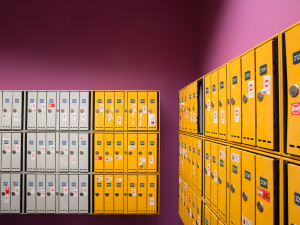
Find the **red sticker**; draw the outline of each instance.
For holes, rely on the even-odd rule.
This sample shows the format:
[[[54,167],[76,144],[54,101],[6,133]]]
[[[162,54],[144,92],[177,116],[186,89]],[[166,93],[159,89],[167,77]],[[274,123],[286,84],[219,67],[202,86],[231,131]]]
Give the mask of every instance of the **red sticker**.
[[[96,155],[95,160],[102,160],[102,156],[97,156]]]
[[[9,194],[10,192],[10,188],[11,187],[7,186],[6,185],[5,194]]]
[[[55,107],[55,103],[48,103],[48,108],[52,108]]]
[[[300,102],[296,103],[292,103],[291,109],[292,111],[292,115],[300,115]]]
[[[261,198],[267,201],[268,202],[270,202],[270,192],[267,191],[260,187],[258,187],[257,190],[257,195]]]

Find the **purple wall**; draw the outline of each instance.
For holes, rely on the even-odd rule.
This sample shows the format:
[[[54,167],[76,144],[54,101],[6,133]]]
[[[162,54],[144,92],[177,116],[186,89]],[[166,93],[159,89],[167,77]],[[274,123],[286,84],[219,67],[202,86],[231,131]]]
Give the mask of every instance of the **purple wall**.
[[[177,118],[178,108],[177,100],[178,90],[191,81],[191,75],[197,73],[196,24],[196,1],[169,0],[155,0],[149,1],[131,0],[83,1],[74,0],[56,1],[48,1],[8,1],[0,6],[0,72],[1,76],[0,89],[113,89],[150,89],[161,90],[161,215],[157,216],[29,216],[0,215],[1,219],[13,224],[30,224],[41,222],[45,225],[62,224],[98,224],[113,225],[120,224],[133,225],[137,224],[152,225],[180,224],[180,220],[177,214],[178,182],[177,144],[178,128]]]

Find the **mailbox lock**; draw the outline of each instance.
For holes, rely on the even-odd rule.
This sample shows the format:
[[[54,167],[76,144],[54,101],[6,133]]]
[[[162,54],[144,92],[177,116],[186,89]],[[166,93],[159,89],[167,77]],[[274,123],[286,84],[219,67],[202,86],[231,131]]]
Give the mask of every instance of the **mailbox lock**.
[[[52,153],[49,151],[47,151],[47,154],[50,155]]]
[[[2,154],[6,154],[6,150],[1,151],[4,153]]]
[[[59,112],[61,110],[57,109],[56,108],[56,112]]]
[[[109,109],[106,109],[106,113],[109,113]]]
[[[246,103],[247,103],[248,99],[247,95],[245,95],[247,94],[243,95],[243,102]]]
[[[28,112],[31,113],[32,111],[32,109],[28,109]]]
[[[39,156],[41,153],[41,151],[36,152],[38,153]]]
[[[80,151],[80,155],[83,155],[84,153],[84,151]]]
[[[124,193],[124,196],[127,196],[127,193]]]
[[[142,151],[138,151],[140,152],[137,154],[142,155]]]
[[[79,194],[81,197],[85,195],[82,193]]]
[[[141,109],[139,109],[139,113],[142,113],[144,111]]]
[[[242,195],[244,201],[247,201],[247,193],[245,192],[243,192]]]
[[[219,100],[219,107],[223,106],[222,105],[222,100]]]
[[[226,186],[229,187],[229,182],[226,182]]]
[[[95,154],[98,155],[99,155],[99,151],[96,151]]]
[[[39,192],[37,192],[37,196],[41,196],[41,193]]]
[[[257,207],[260,212],[264,212],[262,211],[264,210],[262,202],[258,201],[257,203]]]
[[[115,154],[118,155],[119,155],[119,151],[116,151]]]
[[[119,109],[116,109],[115,112],[118,113],[119,113]]]
[[[230,101],[231,100],[227,99],[227,103],[229,106]]]
[[[258,101],[262,101],[263,99],[263,95],[267,93],[266,92],[265,90],[260,90],[262,91],[258,92],[257,97]]]
[[[299,92],[299,88],[297,84],[293,84],[289,89],[289,93],[291,97],[296,97],[297,96]]]
[[[235,188],[233,184],[231,184],[230,188],[232,193],[236,192],[235,191]]]
[[[214,102],[211,102],[211,105],[213,109],[214,107]]]
[[[99,194],[97,191],[95,194],[98,198]]]
[[[40,109],[38,109],[38,112],[41,113],[43,111]]]
[[[61,109],[61,113],[64,113],[64,109]]]
[[[129,155],[132,155],[132,151],[129,151]]]
[[[223,183],[222,182],[222,178],[220,177],[218,177],[219,184]]]
[[[80,109],[80,113],[84,113],[84,109]]]
[[[47,196],[50,196],[52,194],[49,192],[47,192]]]
[[[7,109],[5,108],[4,107],[3,112],[7,112]]]
[[[28,153],[30,156],[31,152],[32,151],[27,151],[27,155]]]
[[[74,151],[70,151],[70,154],[73,155],[74,153]]]
[[[48,109],[48,112],[51,113],[53,111],[50,109]]]
[[[13,112],[17,112],[17,109],[13,109]]]
[[[14,150],[11,152],[14,154],[16,154],[16,151]]]
[[[142,193],[139,193],[138,196],[141,197],[142,197]]]
[[[61,151],[60,154],[63,155],[64,155],[64,151]]]
[[[149,109],[149,113],[152,113],[152,109]]]
[[[127,112],[127,109],[125,109],[124,112]]]
[[[64,196],[64,193],[60,193],[60,196]]]
[[[214,174],[215,173],[211,172],[211,178],[214,179]]]
[[[233,96],[231,99],[231,104],[234,105],[235,103],[235,98]]]
[[[107,155],[109,155],[109,152],[107,151],[104,153]]]
[[[148,154],[151,155],[152,155],[152,151],[149,151]]]
[[[125,156],[127,153],[127,151],[124,151]]]
[[[134,111],[131,109],[129,109],[129,113],[132,113]]]
[[[100,111],[100,109],[96,109],[96,113],[99,113]]]
[[[27,192],[27,196],[31,196],[31,192]],[[4,193],[5,194],[3,191],[2,195]]]
[[[109,193],[106,192],[105,195],[107,198],[109,195]]]
[[[73,113],[74,113],[74,109],[71,109],[70,112]]]
[[[129,197],[132,197],[132,193],[129,193]]]
[[[119,195],[119,193],[115,193],[115,196],[118,197]]]
[[[12,196],[15,196],[15,192],[12,192]]]
[[[150,196],[148,197],[152,197],[152,193],[147,194]]]

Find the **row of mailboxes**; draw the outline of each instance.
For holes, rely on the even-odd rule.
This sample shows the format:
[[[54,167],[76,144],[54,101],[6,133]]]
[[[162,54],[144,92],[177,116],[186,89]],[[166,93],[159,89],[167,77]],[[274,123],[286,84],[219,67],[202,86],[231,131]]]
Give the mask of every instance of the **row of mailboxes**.
[[[158,194],[159,179],[158,175],[118,175],[93,175],[93,213],[98,214],[158,214],[159,210],[159,192]]]
[[[25,174],[25,213],[50,213],[69,214],[73,213],[86,214],[90,212],[90,179],[89,175],[67,174]]]
[[[24,92],[22,91],[0,91],[0,130],[21,130],[23,127],[23,98]]]
[[[204,209],[204,218],[205,224],[210,225],[224,225],[224,224],[217,216],[207,205],[208,204],[205,204]],[[246,224],[245,222],[244,224]]]
[[[224,66],[204,77],[205,90],[205,135],[218,138],[256,146],[273,150],[277,150],[278,130],[279,126],[278,121],[279,120],[278,113],[278,39],[275,38],[267,42],[230,62]]]
[[[26,122],[26,128],[29,130],[90,130],[90,91],[28,91],[26,94],[26,115],[27,113]]]
[[[1,184],[0,189],[1,196],[0,207],[0,212],[3,213],[21,213],[22,211],[22,203],[21,205],[22,199],[22,176],[21,174],[9,173],[3,174],[5,173],[1,174],[0,175],[0,180]]]
[[[99,173],[106,172],[104,173],[121,172],[135,173],[138,172],[158,172],[159,158],[159,133],[93,133],[93,171]]]
[[[15,132],[13,133],[0,133],[1,152],[0,155],[0,171],[5,172],[12,172],[21,171],[22,167],[21,161],[22,155],[23,137],[22,133]]]
[[[95,130],[115,130],[128,131],[132,130],[155,131],[159,129],[159,92],[157,91],[94,91],[93,100],[94,101],[93,120],[94,121],[93,128]]]
[[[25,137],[26,139],[26,171],[33,172],[37,171],[40,172],[76,172],[85,173],[90,171],[90,159],[90,134],[81,132],[82,133],[75,132],[65,133],[67,132],[57,133],[59,132],[54,133],[26,133]]]
[[[180,174],[185,177],[192,184],[198,189],[201,194],[202,192],[202,139],[185,135],[181,134],[179,134],[179,168]]]
[[[207,204],[225,221],[227,220],[227,215],[230,219],[230,224],[236,225],[246,221],[248,225],[252,223],[259,224],[276,224],[278,220],[279,198],[279,160],[229,147],[211,142],[205,141],[204,178],[204,186],[205,192],[204,197]],[[229,216],[227,213],[227,207],[229,201]],[[227,194],[229,190],[229,196]]]
[[[196,81],[179,91],[179,130],[180,130],[193,133],[197,133],[198,129],[198,104],[199,106],[198,99],[198,85]]]
[[[185,225],[201,225],[203,217],[202,216],[202,201],[198,194],[192,189],[184,179],[180,176],[179,177],[179,204],[178,209],[179,215],[184,224]]]

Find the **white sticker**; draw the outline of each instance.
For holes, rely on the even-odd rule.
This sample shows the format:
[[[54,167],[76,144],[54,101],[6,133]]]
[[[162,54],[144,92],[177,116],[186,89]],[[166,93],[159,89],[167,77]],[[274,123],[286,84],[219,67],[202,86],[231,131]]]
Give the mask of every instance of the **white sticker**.
[[[18,195],[19,195],[20,191],[19,192],[19,188],[15,188],[15,194]]]
[[[54,145],[51,145],[50,148],[51,151],[54,151]]]
[[[20,145],[16,145],[15,148],[16,146],[16,152],[20,152]]]
[[[149,157],[149,163],[152,164],[153,164],[153,157]]]
[[[77,159],[73,156],[71,159],[72,164],[75,164],[76,160]]]
[[[252,222],[249,220],[243,215],[242,216],[242,224],[245,225],[252,225]]]
[[[194,164],[192,170],[193,168],[193,175],[195,175],[195,169]]]
[[[68,151],[68,147],[64,147],[64,151],[67,155]]]
[[[75,113],[71,113],[71,118],[72,120],[76,120],[76,114]]]
[[[224,124],[225,122],[225,111],[223,110],[221,110],[221,115],[220,113],[221,120],[221,124]]]
[[[194,123],[195,121],[196,113],[194,113],[193,120]]]
[[[10,145],[6,145],[6,151],[9,152],[10,152]]]
[[[149,126],[155,126],[155,114],[149,114]]]
[[[104,112],[104,105],[100,105],[100,112]]]
[[[55,188],[53,187],[51,187],[51,194],[55,194]]]
[[[14,113],[13,117],[14,119],[14,121],[18,121],[19,115],[18,117],[18,113]]]
[[[105,161],[112,161],[112,157],[105,157]]]
[[[147,113],[147,106],[143,106],[143,113]]]
[[[121,182],[122,180],[122,178],[116,178],[117,183],[118,182]]]
[[[132,145],[128,146],[128,149],[131,150],[132,150],[136,148],[136,146]]]
[[[267,91],[266,92],[265,94],[270,95],[271,80],[271,75],[267,75],[269,76],[264,76],[263,79],[263,90]]]
[[[217,170],[215,170],[214,175],[214,180],[216,184],[217,182]]]
[[[210,176],[210,164],[207,164],[207,175]]]
[[[191,111],[190,116],[190,120],[192,123],[193,119],[193,113]]]
[[[67,114],[65,113],[63,113],[63,121],[66,121],[67,119]]]
[[[141,165],[146,164],[146,158],[144,157],[140,157],[137,159],[141,161],[139,164],[139,166],[143,166]]]
[[[78,189],[74,189],[74,196],[77,197],[78,195]]]
[[[36,104],[34,102],[32,105],[32,110],[35,110],[36,106]]]
[[[105,181],[112,181],[112,177],[105,177]]]
[[[81,115],[81,121],[85,121],[86,117],[86,115],[87,114],[83,113]]]
[[[96,181],[102,181],[103,179],[102,175],[101,177],[96,177]]]
[[[122,156],[121,155],[117,155],[116,154],[115,159],[118,160],[122,159]]]
[[[210,111],[210,99],[208,99],[207,102],[207,111]]]
[[[136,104],[132,104],[132,107],[133,111],[136,111]]]
[[[186,113],[186,120],[188,117],[188,113],[186,111],[185,115]]]
[[[35,160],[35,153],[33,153],[35,152],[31,153],[31,159],[34,160]]]
[[[112,119],[112,114],[108,114],[108,121],[111,121]]]
[[[249,98],[254,98],[255,93],[254,88],[254,80],[250,81],[248,83],[248,98],[251,99]]]
[[[239,107],[235,107],[235,113],[234,122],[239,122],[239,116],[240,112]]]
[[[45,190],[41,190],[41,197],[45,197]]]
[[[121,117],[117,117],[117,124],[121,124]]]
[[[154,198],[150,198],[150,205],[154,205]]]
[[[201,145],[200,141],[197,141],[197,147],[201,147]]]
[[[231,153],[231,160],[237,163],[239,163],[239,155],[234,153]]]
[[[9,203],[9,195],[5,195],[4,200],[5,198],[5,203]]]
[[[136,189],[132,189],[132,195],[135,196],[136,196]]]
[[[217,111],[214,111],[214,123],[217,123],[218,122],[218,118]]]
[[[68,187],[64,187],[64,194],[68,194]]]
[[[225,152],[221,150],[219,150],[219,157],[226,159],[225,158]]]

